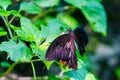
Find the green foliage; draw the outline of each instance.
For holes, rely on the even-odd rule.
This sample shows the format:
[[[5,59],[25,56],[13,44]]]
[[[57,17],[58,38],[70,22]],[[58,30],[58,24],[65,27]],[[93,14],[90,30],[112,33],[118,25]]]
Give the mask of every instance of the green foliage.
[[[60,76],[48,75],[48,80],[70,80],[69,77],[65,76],[60,77],[62,76]]]
[[[97,32],[100,32],[104,35],[106,35],[107,24],[106,21],[106,16],[103,6],[98,2],[94,0],[64,0],[67,2],[73,5],[81,10],[90,24],[92,29]]]
[[[95,80],[95,78],[93,74],[87,71],[85,64],[81,59],[78,59],[78,70],[70,70],[70,69],[64,72],[64,75],[66,75],[70,77],[70,79],[74,79],[83,80]]]
[[[61,20],[67,25],[74,30],[76,28],[80,25],[79,24],[77,20],[71,16],[67,14],[58,14],[57,17]],[[72,22],[71,23],[71,21],[72,21]]]
[[[21,30],[16,30],[16,32],[18,35],[19,36],[24,40],[32,42],[35,41],[37,43],[38,43],[40,39],[39,35],[40,37],[40,32],[38,28],[33,24],[32,24],[30,20],[24,17],[23,16],[20,20],[21,24]]]
[[[0,16],[9,16],[11,14],[10,11],[6,11],[0,8]]]
[[[7,33],[6,31],[0,31],[0,36],[4,36],[8,34]]]
[[[5,11],[10,4],[11,6],[11,0],[0,0],[0,5]]]
[[[4,67],[10,67],[12,65],[9,63],[4,61],[0,63],[1,66]]]
[[[81,68],[77,70],[76,71],[72,70],[64,73],[64,74],[69,76],[72,80],[73,77],[73,79],[84,80],[95,80],[95,78],[93,74],[89,73],[86,69],[87,68]]]
[[[4,30],[1,26],[0,28],[0,36],[4,36],[7,35],[7,32],[5,31]]]
[[[60,0],[35,0],[33,1],[41,7],[54,7],[52,6],[58,5],[58,4]]]
[[[103,33],[101,34],[106,35],[107,22],[106,21],[106,15],[103,6],[100,4],[101,0],[65,0],[65,2],[70,4],[73,6],[67,5],[65,7],[61,5],[60,0],[35,0],[27,2],[23,1],[21,3],[19,11],[13,10],[7,11],[7,7],[10,5],[12,5],[11,2],[11,0],[0,0],[0,15],[2,18],[5,24],[4,28],[5,27],[7,27],[8,30],[4,30],[3,27],[4,26],[0,27],[0,36],[6,36],[8,37],[8,41],[3,41],[0,45],[0,51],[4,51],[7,52],[8,57],[6,58],[10,58],[10,60],[17,62],[30,62],[33,57],[38,56],[40,61],[41,59],[45,64],[48,70],[53,62],[54,61],[46,61],[45,57],[46,51],[48,47],[53,40],[64,32],[65,33],[69,27],[73,30],[79,26],[77,25],[81,25],[81,21],[80,23],[76,18],[71,15],[76,9],[76,8],[80,9],[85,17],[88,21],[91,27],[91,29],[95,31],[96,32]],[[95,77],[91,74],[93,73],[88,72],[86,68],[85,63],[81,60],[81,56],[79,54],[77,49],[76,54],[77,52],[78,62],[78,67],[79,69],[75,71],[67,67],[63,67],[63,65],[59,64],[61,68],[64,73],[64,75],[69,76],[72,80],[72,78],[80,80],[95,80]],[[52,78],[60,80],[62,79],[65,80],[69,80],[68,77],[58,78],[60,77],[52,76],[51,75],[47,77],[50,79]],[[20,19],[20,23],[19,27],[12,24],[16,19],[14,18]],[[4,62],[3,62],[0,64],[4,67],[10,67],[10,65]],[[54,13],[55,16],[51,15],[51,13]],[[8,19],[9,17],[10,16],[13,18]],[[26,43],[28,42],[29,44]],[[10,39],[9,37],[10,35]]]
[[[20,7],[20,11],[22,11],[22,10],[32,14],[36,14],[40,12],[41,10],[39,7],[32,3],[24,2],[22,2]]]
[[[115,71],[115,73],[118,79],[120,79],[120,67],[118,67]]]
[[[48,33],[47,40],[45,41],[49,42],[53,41],[55,38],[63,32],[67,30],[68,26],[60,21],[59,19],[53,19],[49,21],[48,22],[48,26],[47,24],[48,29]]]
[[[27,61],[31,59],[32,58],[32,54],[29,48],[21,41],[16,42],[12,40],[7,41],[9,42],[5,41],[0,44],[0,51],[6,51],[8,54],[8,58],[11,57],[9,58],[13,61]]]

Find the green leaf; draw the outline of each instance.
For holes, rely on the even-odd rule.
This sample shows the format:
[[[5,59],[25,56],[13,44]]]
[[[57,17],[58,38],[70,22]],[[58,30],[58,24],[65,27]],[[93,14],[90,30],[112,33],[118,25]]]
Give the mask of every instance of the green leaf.
[[[41,30],[40,35],[41,39],[44,38],[44,39],[48,37],[48,29],[49,31],[48,27],[47,27],[43,25],[41,25]]]
[[[74,30],[77,26],[78,27],[79,24],[78,23],[76,19],[71,16],[67,14],[60,14],[56,16],[61,20],[67,25]]]
[[[0,36],[4,36],[8,34],[7,33],[6,31],[0,31]]]
[[[67,2],[75,6],[80,9],[85,16],[88,21],[89,22],[91,26],[94,31],[102,33],[104,35],[106,35],[107,23],[106,19],[106,15],[105,11],[103,7],[99,2],[98,0],[64,0]]]
[[[93,76],[91,73],[89,73],[84,62],[80,59],[79,58],[77,64],[78,62],[78,70],[70,70],[70,69],[65,71],[64,69],[64,71],[65,73],[63,74],[68,76],[72,79],[73,77],[73,79],[84,80],[95,80],[94,74]]]
[[[21,28],[10,24],[10,27],[14,30],[21,30]]]
[[[0,8],[0,16],[8,16],[12,13],[10,11],[6,11]]]
[[[32,43],[30,46],[32,50],[32,51],[36,56],[40,57],[41,60],[45,60],[45,53],[44,49],[41,49],[40,46],[37,45]]]
[[[41,33],[39,29],[33,24],[32,24],[30,20],[24,17],[23,16],[20,20],[21,24],[21,30],[16,30],[16,32],[18,35],[19,36],[23,39],[27,41],[33,42],[34,41],[38,44],[40,42],[41,36],[40,38],[41,34],[40,36]]]
[[[88,71],[84,68],[81,68],[77,70],[72,70],[64,73],[64,75],[66,75],[70,77],[71,78],[77,79],[80,80],[84,80],[86,75],[87,75]]]
[[[84,68],[81,68],[77,70],[72,70],[64,73],[64,75],[66,75],[70,77],[71,79],[74,78],[72,79],[85,80],[95,80],[95,79],[94,75],[88,72],[86,68],[82,67]]]
[[[0,0],[0,6],[5,10],[6,10],[8,6],[12,4],[11,1],[12,0]]]
[[[85,76],[85,80],[96,80],[93,74],[89,73]]]
[[[0,63],[1,66],[4,67],[10,67],[11,66],[10,63],[4,61]]]
[[[7,35],[7,32],[3,30],[5,29],[2,27],[0,27],[0,36],[4,36]]]
[[[22,17],[22,15],[20,14],[21,13],[15,10],[11,10],[11,14],[13,14],[13,15],[18,17]]]
[[[4,28],[0,26],[0,31],[4,31]]]
[[[36,5],[32,3],[24,2],[22,2],[20,6],[20,11],[22,11],[22,10],[32,14],[35,14],[40,13],[41,10],[40,7],[39,7]]]
[[[41,7],[52,7],[58,5],[60,0],[34,0],[35,3]]]
[[[51,42],[63,32],[66,32],[69,26],[65,24],[61,21],[57,19],[53,19],[49,21],[47,26],[49,31],[48,34],[47,40],[45,41],[50,42]]]
[[[45,64],[48,71],[51,65],[54,61],[43,61]]]
[[[116,67],[115,74],[117,76],[118,80],[120,79],[120,67],[118,67],[117,69]]]
[[[48,80],[70,80],[69,77],[65,76],[61,76],[53,75],[48,75]]]
[[[12,40],[8,41],[9,42],[6,41],[1,43],[0,46],[0,51],[6,51],[8,53],[8,57],[13,61],[27,61],[31,59],[32,58],[32,54],[30,50],[26,45],[24,45],[26,44],[21,41],[16,42]]]

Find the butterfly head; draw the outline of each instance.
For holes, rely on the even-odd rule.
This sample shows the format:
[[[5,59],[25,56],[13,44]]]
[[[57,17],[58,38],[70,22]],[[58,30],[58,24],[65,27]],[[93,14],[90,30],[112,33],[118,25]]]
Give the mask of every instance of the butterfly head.
[[[68,28],[67,32],[68,30],[68,33],[72,32],[71,28]]]

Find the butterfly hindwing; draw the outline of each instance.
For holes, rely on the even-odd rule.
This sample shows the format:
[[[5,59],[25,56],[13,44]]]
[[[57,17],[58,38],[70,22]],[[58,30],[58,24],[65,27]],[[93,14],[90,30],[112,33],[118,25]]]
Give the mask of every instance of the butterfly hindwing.
[[[80,54],[81,54],[82,56],[85,51],[85,47],[88,42],[88,37],[86,33],[82,28],[79,27],[75,29],[74,32],[75,36],[76,36],[75,40],[77,44]]]

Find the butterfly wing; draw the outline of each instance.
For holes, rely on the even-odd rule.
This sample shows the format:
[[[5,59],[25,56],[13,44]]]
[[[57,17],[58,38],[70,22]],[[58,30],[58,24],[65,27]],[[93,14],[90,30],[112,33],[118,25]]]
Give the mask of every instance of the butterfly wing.
[[[64,61],[69,60],[69,58],[70,54],[69,54],[71,50],[71,47],[72,43],[70,37],[70,35],[68,34],[64,34],[60,36],[55,39],[51,44],[48,49],[46,53],[46,59],[49,60],[61,60],[59,59],[64,60],[66,60]]]
[[[75,29],[74,32],[75,36],[76,36],[75,40],[77,44],[80,54],[81,54],[82,56],[85,51],[85,47],[88,42],[88,37],[84,30],[81,28],[79,27]]]
[[[75,35],[74,34],[71,30],[67,33],[69,34],[64,34],[55,39],[51,44],[48,49],[46,53],[46,59],[49,60],[61,60],[66,61],[69,67],[74,69],[75,71],[77,68],[77,58],[75,53],[76,49],[74,41],[75,41],[74,38],[75,40]]]

